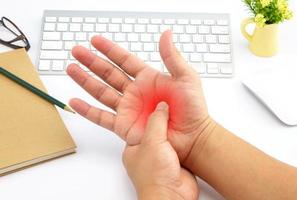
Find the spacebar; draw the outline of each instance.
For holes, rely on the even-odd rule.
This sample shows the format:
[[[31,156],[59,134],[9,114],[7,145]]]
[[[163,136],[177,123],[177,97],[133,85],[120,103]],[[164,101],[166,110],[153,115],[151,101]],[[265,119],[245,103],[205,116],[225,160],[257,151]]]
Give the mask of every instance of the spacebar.
[[[67,59],[68,57],[68,51],[42,51],[41,50],[40,59]]]

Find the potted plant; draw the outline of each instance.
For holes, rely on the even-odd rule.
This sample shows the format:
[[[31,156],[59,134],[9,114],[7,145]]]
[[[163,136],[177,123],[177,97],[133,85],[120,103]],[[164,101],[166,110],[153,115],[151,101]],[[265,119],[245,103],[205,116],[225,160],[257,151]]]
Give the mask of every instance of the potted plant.
[[[255,55],[262,56],[271,56],[276,54],[278,50],[278,24],[284,21],[284,20],[288,20],[292,18],[293,12],[289,8],[287,0],[244,0],[244,3],[247,5],[253,16],[244,20],[241,25],[241,29],[242,33],[245,37],[250,43],[249,48]],[[249,34],[246,30],[246,26],[251,23],[255,23],[256,25],[255,30],[254,28],[253,34]]]

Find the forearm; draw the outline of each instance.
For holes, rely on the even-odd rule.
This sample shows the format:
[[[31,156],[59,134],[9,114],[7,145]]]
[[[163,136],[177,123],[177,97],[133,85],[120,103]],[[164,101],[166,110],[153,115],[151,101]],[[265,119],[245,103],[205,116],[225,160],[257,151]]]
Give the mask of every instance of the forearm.
[[[274,159],[231,133],[219,125],[212,124],[211,126],[206,128],[204,135],[201,136],[201,141],[195,144],[188,158],[184,164],[186,166],[193,172],[200,177],[205,180],[225,197],[230,200],[248,200],[253,199],[253,200],[296,199],[297,193],[297,169]]]

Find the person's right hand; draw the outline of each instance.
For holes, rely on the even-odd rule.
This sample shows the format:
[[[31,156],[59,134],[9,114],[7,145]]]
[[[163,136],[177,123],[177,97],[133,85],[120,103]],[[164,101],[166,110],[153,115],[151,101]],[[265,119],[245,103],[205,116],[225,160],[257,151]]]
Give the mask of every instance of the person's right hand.
[[[107,83],[106,85],[99,81],[84,71],[77,64],[72,64],[68,67],[67,72],[75,81],[100,102],[114,110],[116,114],[94,107],[79,99],[72,99],[69,104],[74,110],[91,121],[116,133],[130,145],[136,144],[140,143],[148,117],[159,102],[164,101],[169,105],[170,113],[168,124],[168,139],[176,151],[181,162],[186,159],[192,148],[195,143],[202,138],[201,134],[213,121],[209,116],[204,98],[198,73],[187,64],[172,42],[172,35],[170,31],[166,31],[162,36],[160,40],[160,53],[164,63],[172,76],[166,75],[149,66],[137,57],[110,41],[98,35],[92,39],[92,45],[98,50],[109,58],[113,63],[99,57],[83,47],[75,47],[72,51],[74,57],[80,62]]]

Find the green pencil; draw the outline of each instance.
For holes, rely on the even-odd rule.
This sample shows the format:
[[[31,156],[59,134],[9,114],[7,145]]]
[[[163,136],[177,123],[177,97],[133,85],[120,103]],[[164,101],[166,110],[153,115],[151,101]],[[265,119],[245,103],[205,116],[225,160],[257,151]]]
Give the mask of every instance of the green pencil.
[[[52,104],[56,105],[64,110],[74,113],[75,113],[72,109],[65,104],[47,94],[39,89],[35,87],[29,83],[16,76],[10,72],[1,67],[0,68],[0,74],[2,74],[8,78],[22,86],[30,91],[35,94]]]

